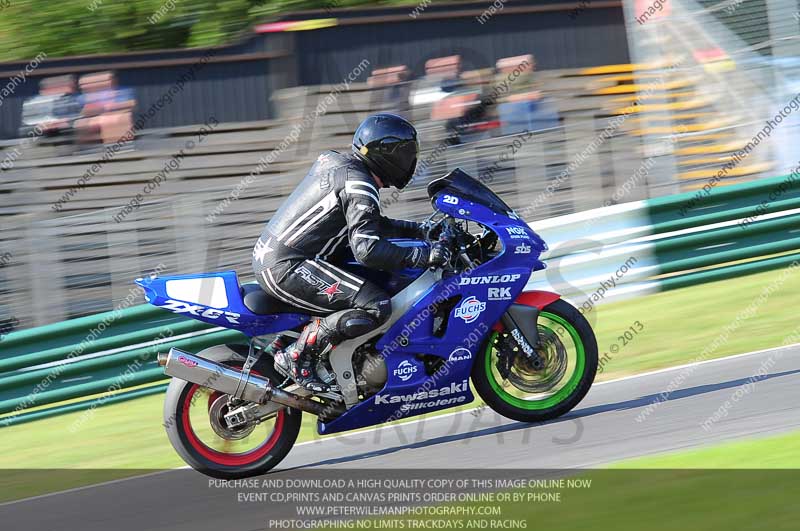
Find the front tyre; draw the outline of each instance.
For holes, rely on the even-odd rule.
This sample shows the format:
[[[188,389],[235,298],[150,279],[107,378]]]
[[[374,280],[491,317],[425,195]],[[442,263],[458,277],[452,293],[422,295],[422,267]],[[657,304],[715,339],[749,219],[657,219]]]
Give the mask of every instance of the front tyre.
[[[170,441],[176,451],[189,466],[208,476],[224,479],[235,479],[264,474],[278,464],[290,451],[299,433],[301,420],[301,411],[290,408],[283,408],[274,416],[259,424],[237,432],[227,432],[221,436],[219,427],[212,425],[211,415],[223,415],[227,396],[217,391],[189,382],[173,378],[168,387],[164,407],[164,424]],[[221,345],[207,349],[198,354],[204,358],[238,368],[242,367],[247,356],[247,347]],[[270,364],[271,358],[259,360],[251,372],[269,378],[275,386],[281,381]]]
[[[597,346],[595,336],[588,322],[576,308],[567,302],[559,299],[542,309],[537,322],[540,342],[538,350],[544,361],[544,366],[540,371],[530,367],[524,356],[518,355],[505,379],[498,368],[498,359],[508,353],[505,331],[493,331],[488,338],[483,349],[477,356],[472,371],[472,380],[476,390],[487,405],[500,414],[508,418],[524,422],[540,422],[556,418],[570,411],[583,399],[594,381],[598,362]]]

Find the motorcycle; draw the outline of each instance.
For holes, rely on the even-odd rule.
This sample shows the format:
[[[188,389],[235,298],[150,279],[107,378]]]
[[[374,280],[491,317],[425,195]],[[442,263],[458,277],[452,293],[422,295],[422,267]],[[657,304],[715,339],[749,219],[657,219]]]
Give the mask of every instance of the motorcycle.
[[[525,422],[541,422],[564,415],[582,400],[594,381],[598,360],[595,334],[581,313],[557,294],[543,291],[524,291],[531,274],[546,268],[539,255],[547,249],[545,242],[490,189],[459,169],[429,183],[427,189],[434,211],[424,224],[427,242],[443,240],[455,250],[451,263],[436,269],[409,269],[392,272],[369,270],[352,259],[341,267],[382,287],[392,295],[392,315],[384,325],[363,336],[340,343],[317,367],[318,374],[338,390],[314,394],[292,382],[287,369],[266,350],[278,333],[296,337],[313,316],[271,297],[255,283],[240,285],[235,271],[138,279],[149,304],[211,324],[242,332],[249,340],[240,344],[217,345],[195,354],[173,348],[157,357],[170,381],[164,407],[164,424],[175,451],[193,468],[214,478],[233,479],[263,474],[277,465],[290,451],[299,433],[302,413],[316,415],[318,434],[325,435],[381,424],[467,404],[474,400],[472,386],[486,405],[507,418]],[[424,241],[400,239],[394,242],[401,246],[428,245]]]

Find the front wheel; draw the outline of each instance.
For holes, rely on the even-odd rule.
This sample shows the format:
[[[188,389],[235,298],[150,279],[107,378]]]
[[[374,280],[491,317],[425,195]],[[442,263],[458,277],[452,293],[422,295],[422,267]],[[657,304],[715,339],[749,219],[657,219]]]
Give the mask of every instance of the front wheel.
[[[173,378],[168,387],[164,408],[164,423],[168,437],[174,448],[189,466],[209,476],[225,479],[234,479],[263,474],[278,464],[290,451],[299,433],[301,422],[301,411],[291,408],[283,408],[272,417],[256,425],[249,425],[236,431],[226,430],[222,417],[226,412],[228,396],[216,391],[196,384]],[[241,369],[247,356],[247,347],[219,345],[197,354],[204,358]],[[260,359],[251,372],[269,378],[274,385],[282,381],[270,364],[271,358]]]
[[[518,355],[504,378],[498,368],[501,357],[509,354],[510,344],[505,331],[494,331],[488,338],[473,367],[472,380],[476,390],[486,404],[503,416],[523,422],[540,422],[558,417],[570,411],[583,399],[594,381],[598,362],[597,346],[595,336],[589,324],[575,307],[563,300],[558,300],[541,309],[538,319],[539,344],[538,352],[544,362],[544,367],[538,370],[533,368],[524,355]]]

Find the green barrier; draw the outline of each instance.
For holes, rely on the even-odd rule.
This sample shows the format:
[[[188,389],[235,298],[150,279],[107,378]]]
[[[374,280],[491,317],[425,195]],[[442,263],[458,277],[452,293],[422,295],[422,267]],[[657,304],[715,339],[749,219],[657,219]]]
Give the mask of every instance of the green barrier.
[[[111,367],[124,367],[138,360],[142,362],[155,359],[158,350],[167,350],[172,346],[184,348],[195,343],[204,336],[200,336],[196,338],[188,338],[181,340],[171,341],[149,346],[83,360],[66,363],[23,372],[6,376],[0,376],[0,391],[28,384],[33,384],[41,382],[56,373],[59,378],[69,377],[89,373]]]
[[[141,329],[131,332],[105,337],[100,336],[96,339],[87,342],[86,347],[81,350],[74,344],[43,350],[29,354],[16,355],[0,361],[0,374],[21,368],[28,367],[114,349],[124,348],[128,346],[148,342],[154,340],[167,328],[171,330],[173,335],[179,335],[213,328],[207,324],[199,321],[185,320],[169,324],[162,327]],[[46,330],[39,333],[50,334]],[[36,330],[46,329],[46,326]]]
[[[725,242],[738,242],[752,239],[769,241],[779,239],[776,235],[783,233],[791,234],[800,227],[800,216],[792,215],[753,222],[745,227],[738,225],[685,234],[661,240],[656,241],[654,245],[656,252],[662,252],[690,247],[709,245]]]
[[[663,273],[672,273],[716,265],[729,262],[754,258],[777,253],[800,249],[800,238],[796,238],[791,240],[786,240],[748,247],[737,248],[732,250],[713,253],[704,254],[679,260],[674,260],[661,265],[660,270]]]
[[[0,401],[0,414],[10,413],[16,411],[22,411],[29,408],[107,392],[120,383],[118,377],[96,381],[89,384],[78,384],[68,388],[55,391],[46,391],[29,396],[25,396],[8,400]],[[154,382],[165,378],[161,367],[138,372],[126,381],[123,388],[136,386]],[[0,424],[4,423],[5,419],[1,419]]]
[[[792,215],[755,222],[745,228],[738,225],[687,234],[683,234],[656,241],[653,248],[662,273],[672,273],[692,269],[722,264],[729,262],[762,257],[773,254],[800,249],[800,240],[797,233],[800,228],[800,216]]]
[[[85,337],[91,329],[95,328],[105,321],[119,325],[134,322],[140,322],[147,319],[162,319],[166,316],[163,310],[151,305],[137,305],[126,309],[116,310],[79,318],[35,328],[12,332],[5,336],[3,342],[4,353],[14,348],[26,345],[40,345],[45,337],[50,336],[54,338],[77,334]]]
[[[756,215],[758,206],[763,203],[774,212],[783,210],[776,204],[793,205],[800,197],[800,176],[790,175],[762,179],[732,186],[719,186],[712,188],[708,195],[698,192],[690,192],[648,200],[649,215],[655,232],[660,233],[708,224],[708,219],[714,219],[714,222],[726,221]]]
[[[0,401],[0,414],[63,401],[106,392],[113,387],[127,388],[157,381],[164,378],[163,368],[157,367],[152,369],[147,369],[134,373],[123,382],[120,382],[120,376],[93,381],[86,383],[79,383],[64,389],[26,393],[21,396]],[[198,350],[216,345],[242,342],[247,339],[239,331],[227,330],[209,334],[200,338],[193,338],[175,341],[160,345],[158,350],[165,350],[173,347],[186,349],[190,348]],[[116,358],[115,363],[129,362],[139,358],[144,354],[153,358],[157,353],[151,346],[143,349],[136,349]],[[76,367],[70,367],[70,374],[90,372],[87,366],[96,367],[95,360],[87,360],[70,364]]]
[[[704,283],[717,281],[787,267],[796,262],[800,263],[800,252],[794,254],[717,268],[710,270],[695,272],[660,280],[662,290],[670,290],[693,286]]]
[[[12,416],[5,419],[0,417],[0,426],[12,426],[73,412],[81,411],[93,408],[97,408],[139,398],[164,393],[167,388],[167,384],[162,384],[133,390],[73,403],[57,406],[43,410],[35,411]]]
[[[654,227],[654,233],[659,234],[701,226],[749,218],[758,218],[764,215],[781,212],[792,209],[800,208],[800,197],[768,203],[766,206],[758,205],[753,205],[710,213],[675,219],[668,221],[659,221]],[[752,227],[748,224],[748,230]]]

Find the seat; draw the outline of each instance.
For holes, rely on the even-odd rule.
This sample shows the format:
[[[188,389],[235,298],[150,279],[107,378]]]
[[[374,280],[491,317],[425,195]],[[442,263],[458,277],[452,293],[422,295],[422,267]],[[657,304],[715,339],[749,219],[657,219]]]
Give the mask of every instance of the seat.
[[[259,315],[281,314],[283,313],[308,314],[306,310],[289,305],[273,297],[266,292],[257,283],[250,283],[241,286],[241,290],[244,306],[253,313]]]

